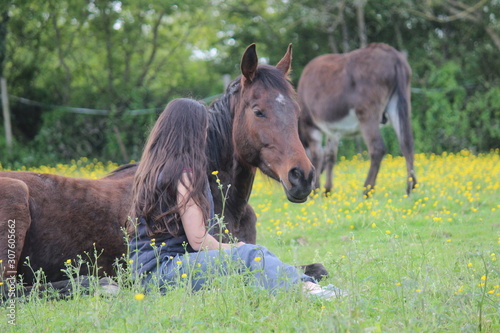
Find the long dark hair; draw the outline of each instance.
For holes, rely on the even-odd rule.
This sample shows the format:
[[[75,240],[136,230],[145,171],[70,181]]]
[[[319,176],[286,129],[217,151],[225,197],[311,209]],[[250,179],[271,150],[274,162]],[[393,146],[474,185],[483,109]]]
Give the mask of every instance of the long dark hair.
[[[168,104],[156,122],[146,142],[142,157],[135,174],[132,192],[132,205],[129,216],[133,220],[142,217],[147,222],[148,236],[168,232],[176,237],[181,223],[179,213],[180,209],[191,199],[202,209],[205,222],[209,216],[209,204],[205,193],[206,189],[207,158],[205,152],[208,118],[205,106],[192,99],[175,99]],[[180,181],[192,192],[181,202],[177,203],[177,188]],[[135,226],[129,221],[127,229],[129,235],[134,235]],[[187,175],[190,184],[184,184],[183,173]]]

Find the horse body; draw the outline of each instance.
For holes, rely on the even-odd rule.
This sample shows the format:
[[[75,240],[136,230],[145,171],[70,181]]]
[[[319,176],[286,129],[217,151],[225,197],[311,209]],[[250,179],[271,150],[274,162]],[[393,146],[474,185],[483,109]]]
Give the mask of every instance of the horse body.
[[[342,137],[357,135],[361,133],[367,146],[371,161],[369,172],[364,185],[367,196],[375,185],[382,158],[386,150],[380,131],[380,124],[389,119],[397,135],[402,153],[405,157],[408,177],[407,184],[408,195],[417,182],[413,168],[414,159],[413,138],[410,121],[411,108],[410,101],[410,82],[411,70],[404,55],[386,44],[375,43],[346,54],[328,54],[316,57],[305,67],[298,84],[298,96],[302,111],[300,118],[299,132],[304,145],[309,151],[313,164],[317,170],[325,169],[327,173],[325,189],[328,193],[332,187],[332,171],[336,158],[339,142]],[[327,136],[325,151],[322,147],[322,138],[323,133]],[[319,187],[319,175],[316,181],[316,187]]]
[[[64,177],[56,175],[25,172],[0,172],[0,195],[2,204],[8,202],[8,207],[0,206],[0,223],[5,223],[9,220],[15,221],[16,243],[15,242],[16,257],[14,261],[15,267],[6,270],[23,274],[26,281],[33,281],[33,271],[43,268],[48,281],[60,280],[63,275],[64,262],[69,259],[76,259],[76,255],[81,254],[86,260],[85,253],[93,256],[94,248],[105,253],[98,261],[104,272],[113,272],[113,261],[127,251],[123,241],[124,235],[120,228],[118,221],[125,221],[130,200],[132,176],[115,180],[105,178],[97,180]],[[8,263],[9,253],[2,238],[1,257],[4,263]],[[29,257],[30,268],[22,264]],[[87,274],[86,267],[83,267],[82,273]]]
[[[286,76],[290,68],[291,56],[291,47],[277,66],[257,66],[256,46],[252,45],[245,51],[241,63],[242,75],[232,82],[223,96],[209,107],[209,125],[207,149],[209,164],[208,173],[214,200],[216,214],[223,215],[231,233],[239,239],[251,243],[256,243],[256,216],[248,202],[257,168],[281,183],[290,202],[304,202],[311,191],[314,179],[314,169],[300,143],[297,129],[299,108],[293,97],[293,89]],[[15,220],[15,256],[10,252],[7,233],[0,233],[0,259],[3,263],[3,277],[22,273],[29,284],[33,280],[33,270],[43,269],[48,281],[64,280],[64,261],[88,254],[92,261],[94,251],[100,254],[98,259],[99,273],[113,275],[113,264],[127,249],[122,229],[125,225],[131,202],[131,191],[136,165],[131,164],[118,168],[105,178],[94,180],[24,172],[0,172],[0,227],[7,231],[9,221]],[[231,183],[225,200],[214,177],[211,172],[215,170],[219,171],[218,177],[224,186],[224,194]],[[326,273],[323,267],[313,266],[308,273],[318,278]],[[22,265],[28,256],[31,268]],[[82,274],[87,273],[83,267]],[[11,268],[9,260],[14,264]]]

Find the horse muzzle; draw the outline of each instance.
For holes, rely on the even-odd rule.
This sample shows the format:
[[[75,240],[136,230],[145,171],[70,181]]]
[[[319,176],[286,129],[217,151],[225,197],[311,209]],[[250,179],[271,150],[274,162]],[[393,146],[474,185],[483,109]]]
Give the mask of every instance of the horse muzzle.
[[[301,203],[306,201],[311,191],[312,191],[315,178],[315,171],[313,167],[307,175],[300,167],[295,167],[290,169],[288,173],[288,180],[289,186],[282,181],[283,186],[288,200],[295,203]]]

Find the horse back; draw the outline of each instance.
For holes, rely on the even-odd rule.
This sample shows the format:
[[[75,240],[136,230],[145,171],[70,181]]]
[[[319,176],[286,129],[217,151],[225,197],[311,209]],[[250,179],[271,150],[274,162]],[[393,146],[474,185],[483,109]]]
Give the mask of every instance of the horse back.
[[[310,114],[312,118],[329,123],[337,122],[348,116],[350,110],[354,110],[358,113],[363,110],[386,104],[395,87],[397,66],[409,78],[410,68],[403,54],[388,45],[380,43],[373,43],[364,48],[343,54],[327,54],[316,57],[306,66],[299,81],[298,94],[303,111]],[[375,116],[381,118],[381,112]]]

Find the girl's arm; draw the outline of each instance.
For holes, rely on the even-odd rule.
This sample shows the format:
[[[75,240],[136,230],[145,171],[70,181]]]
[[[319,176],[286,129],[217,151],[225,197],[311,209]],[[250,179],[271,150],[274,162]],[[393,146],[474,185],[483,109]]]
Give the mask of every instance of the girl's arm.
[[[212,235],[208,234],[205,225],[201,208],[191,199],[184,205],[181,205],[180,216],[189,244],[195,251],[221,249],[219,248],[228,249],[236,245],[218,242]],[[188,195],[190,190],[185,187],[180,181],[178,187],[178,203],[183,202],[185,197]],[[189,181],[187,175],[183,173],[183,180],[189,187]],[[240,242],[235,246],[239,246],[245,243]]]

